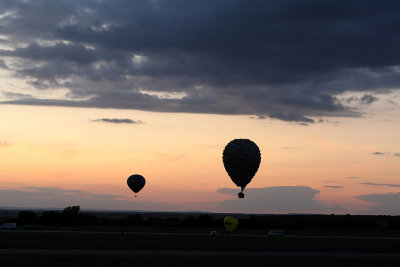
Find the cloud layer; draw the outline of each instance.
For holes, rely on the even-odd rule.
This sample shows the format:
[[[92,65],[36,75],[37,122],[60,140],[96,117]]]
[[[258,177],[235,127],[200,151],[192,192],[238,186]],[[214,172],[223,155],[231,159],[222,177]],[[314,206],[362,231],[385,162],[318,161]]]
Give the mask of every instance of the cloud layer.
[[[249,188],[245,189],[245,199],[238,199],[237,197],[238,189],[223,188],[219,189],[217,193],[235,196],[235,198],[219,203],[219,206],[224,209],[229,211],[233,211],[261,213],[328,213],[344,211],[344,209],[338,206],[330,207],[322,204],[316,200],[316,197],[319,193],[319,191],[306,186],[276,186],[278,187],[255,188]]]
[[[85,209],[135,210],[172,211],[197,211],[220,212],[263,213],[276,213],[283,214],[296,212],[297,213],[339,213],[345,210],[338,206],[330,207],[318,202],[316,197],[320,191],[304,186],[289,186],[258,188],[249,188],[245,190],[245,199],[237,199],[237,189],[223,188],[219,189],[218,193],[223,194],[232,195],[231,199],[225,201],[209,202],[189,202],[183,203],[163,201],[145,201],[139,198],[130,198],[106,194],[96,194],[90,193],[80,190],[55,187],[39,187],[31,186],[20,189],[4,189],[0,190],[0,202],[2,206],[17,207],[56,208],[62,208],[73,205],[79,205]]]
[[[375,205],[370,207],[364,211],[364,214],[380,214],[399,215],[400,195],[400,193],[389,193],[385,194],[369,194],[361,195],[357,197],[358,199],[374,203]]]
[[[395,187],[400,187],[400,184],[393,184],[381,183],[377,183],[365,182],[360,184],[371,186],[380,186]]]
[[[172,204],[164,203],[158,203],[147,201],[132,201],[132,199],[115,195],[103,194],[94,194],[79,190],[67,189],[56,187],[27,187],[23,189],[16,189],[10,190],[6,189],[0,190],[0,202],[3,207],[18,207],[53,208],[62,208],[73,205],[79,205],[85,209],[112,209],[120,210],[124,209],[137,210],[176,210],[176,207]]]
[[[168,112],[184,112],[230,114],[251,114],[284,120],[311,123],[319,116],[359,116],[357,112],[349,108],[337,95],[347,91],[365,92],[364,96],[352,99],[361,104],[371,104],[379,99],[369,92],[387,92],[400,85],[398,42],[398,29],[400,25],[400,3],[394,0],[379,4],[372,0],[358,1],[292,1],[280,0],[247,2],[243,0],[199,0],[111,1],[27,1],[18,0],[0,2],[0,45],[0,66],[39,90],[68,89],[65,99],[39,99],[34,97],[7,100],[3,103],[134,109]]]

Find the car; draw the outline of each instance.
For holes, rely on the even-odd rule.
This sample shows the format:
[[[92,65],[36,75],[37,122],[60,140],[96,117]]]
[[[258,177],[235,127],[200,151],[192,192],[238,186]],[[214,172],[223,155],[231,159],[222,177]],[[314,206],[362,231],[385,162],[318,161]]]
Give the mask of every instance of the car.
[[[284,232],[283,230],[270,230],[272,231],[268,232],[268,236],[283,236]]]
[[[0,226],[0,230],[15,230],[16,228],[16,223],[12,223],[8,222],[9,223],[5,223]]]
[[[217,236],[217,231],[211,231],[210,235],[213,236]]]

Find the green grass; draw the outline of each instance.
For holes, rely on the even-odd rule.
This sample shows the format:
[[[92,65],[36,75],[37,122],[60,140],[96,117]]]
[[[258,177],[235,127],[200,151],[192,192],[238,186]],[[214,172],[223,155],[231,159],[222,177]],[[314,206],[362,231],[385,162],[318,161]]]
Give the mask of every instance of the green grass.
[[[361,266],[366,267],[399,266],[399,259],[365,259],[317,258],[291,257],[292,258],[274,257],[243,257],[233,256],[229,257],[213,256],[159,256],[157,257],[143,256],[67,256],[12,255],[0,255],[1,267],[23,267],[28,266],[33,267],[37,266],[46,267],[90,267],[94,266],[98,267],[107,266],[119,267],[126,266],[144,266],[148,267],[157,266],[175,266],[173,267],[188,266],[205,266],[209,267],[216,266],[220,267],[223,266],[233,267],[240,266],[246,267],[250,266],[289,267],[318,267],[322,266],[327,267],[339,267]]]

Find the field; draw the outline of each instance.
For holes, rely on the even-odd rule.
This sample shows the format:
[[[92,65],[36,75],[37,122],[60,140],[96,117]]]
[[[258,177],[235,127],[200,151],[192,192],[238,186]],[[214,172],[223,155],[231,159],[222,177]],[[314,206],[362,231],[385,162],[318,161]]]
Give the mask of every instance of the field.
[[[156,257],[142,256],[98,256],[94,257],[84,256],[61,256],[13,255],[1,255],[2,266],[35,266],[48,267],[52,266],[57,267],[102,267],[111,266],[115,267],[130,266],[170,266],[181,267],[196,266],[200,267],[207,266],[227,266],[232,267],[241,266],[245,267],[252,266],[259,267],[257,266],[302,267],[333,267],[337,266],[346,267],[360,266],[364,267],[385,266],[399,266],[398,259],[364,259],[322,258],[314,257],[310,258],[306,257],[247,257],[233,256],[227,257],[211,256],[207,257],[201,256],[160,256]]]
[[[0,267],[7,266],[133,266],[252,266],[308,266],[341,266],[400,266],[400,217],[380,216],[318,215],[257,215],[235,214],[240,220],[240,227],[232,234],[222,234],[224,230],[222,220],[226,214],[175,213],[167,212],[163,213],[99,212],[78,213],[74,221],[61,212],[36,211],[35,214],[10,210],[0,212],[4,221],[18,221],[18,229],[14,231],[0,231]],[[265,234],[272,229],[285,229],[285,236],[270,237]],[[28,231],[28,226],[36,221],[42,224],[37,231]],[[211,236],[210,231],[218,231],[218,236]],[[22,222],[30,218],[32,222]]]
[[[2,231],[0,235],[0,248],[3,252],[0,256],[2,266],[33,266],[171,266],[321,266],[400,266],[400,239],[394,238],[378,238],[322,237],[318,238],[304,235],[300,236],[290,235],[282,237],[268,237],[264,235],[254,235],[236,234],[212,237],[207,234],[191,233],[146,233],[110,232],[104,233],[92,232]],[[29,252],[29,249],[40,249],[44,254]],[[28,253],[12,252],[19,249],[27,249]],[[46,249],[53,249],[50,253],[46,253]],[[267,252],[271,255],[263,254]]]

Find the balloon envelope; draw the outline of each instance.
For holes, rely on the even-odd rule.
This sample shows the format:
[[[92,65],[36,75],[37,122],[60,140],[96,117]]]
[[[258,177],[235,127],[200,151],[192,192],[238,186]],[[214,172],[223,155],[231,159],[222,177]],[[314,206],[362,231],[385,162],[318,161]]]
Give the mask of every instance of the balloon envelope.
[[[223,160],[224,166],[228,174],[234,183],[238,186],[242,188],[242,191],[250,181],[251,181],[258,169],[261,161],[261,154],[259,149],[257,145],[252,141],[248,139],[235,139],[227,144],[223,152]]]
[[[146,182],[144,177],[140,175],[136,174],[132,175],[127,179],[127,183],[129,187],[134,193],[138,193],[144,186]]]
[[[233,232],[237,227],[239,223],[238,219],[235,219],[237,218],[230,216],[228,216],[223,219],[225,220],[223,220],[226,231],[231,232]]]

